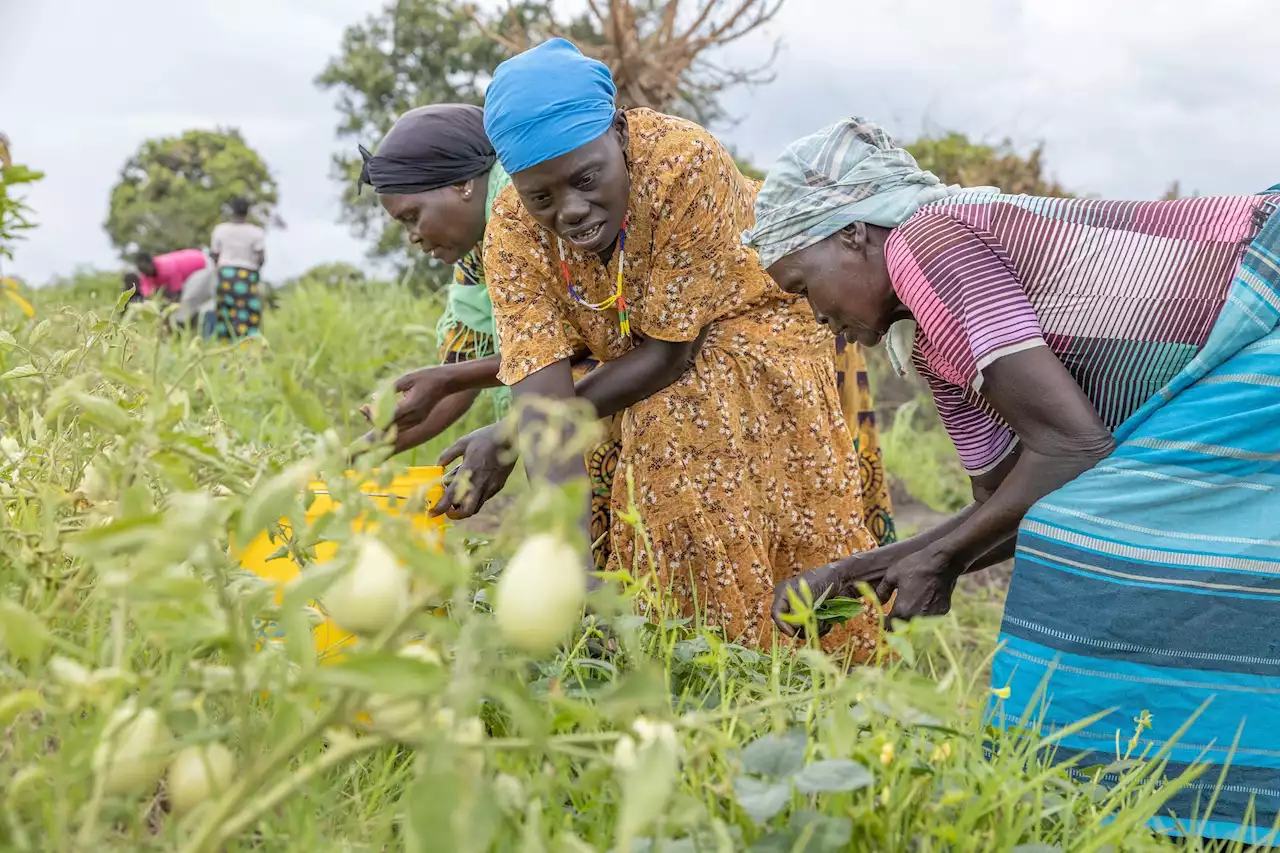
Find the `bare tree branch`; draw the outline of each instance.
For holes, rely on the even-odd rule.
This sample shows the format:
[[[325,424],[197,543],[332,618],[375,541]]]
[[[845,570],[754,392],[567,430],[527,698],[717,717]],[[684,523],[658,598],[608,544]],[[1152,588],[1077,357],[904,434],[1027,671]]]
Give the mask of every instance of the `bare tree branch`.
[[[767,62],[748,69],[724,69],[707,62],[705,53],[745,37],[774,19],[784,0],[698,0],[687,26],[680,23],[682,0],[655,2],[638,0],[587,0],[587,15],[604,39],[602,43],[579,43],[583,52],[605,63],[613,75],[622,102],[628,106],[672,110],[682,104],[702,120],[720,114],[715,102],[718,94],[731,86],[752,85],[769,79],[767,71],[777,57],[777,44]],[[541,19],[526,23],[514,1],[500,17],[482,16],[473,5],[466,10],[484,35],[514,54],[551,36],[569,37],[568,29],[556,21],[548,4]]]

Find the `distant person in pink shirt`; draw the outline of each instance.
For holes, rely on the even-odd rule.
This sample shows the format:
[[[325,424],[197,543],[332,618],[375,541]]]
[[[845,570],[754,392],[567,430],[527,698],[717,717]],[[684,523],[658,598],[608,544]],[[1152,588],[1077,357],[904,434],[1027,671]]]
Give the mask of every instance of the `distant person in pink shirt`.
[[[135,257],[135,264],[138,270],[139,292],[143,298],[149,298],[158,292],[175,301],[180,295],[184,284],[191,275],[205,268],[207,260],[203,252],[198,249],[186,249],[154,256],[146,253],[138,253]]]

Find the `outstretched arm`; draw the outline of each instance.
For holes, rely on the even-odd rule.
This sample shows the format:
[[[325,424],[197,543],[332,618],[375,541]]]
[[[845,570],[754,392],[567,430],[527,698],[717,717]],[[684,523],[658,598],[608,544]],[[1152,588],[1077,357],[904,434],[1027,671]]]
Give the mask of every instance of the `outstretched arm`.
[[[1038,501],[1087,471],[1111,454],[1116,442],[1087,397],[1055,355],[1047,347],[1041,346],[1000,358],[985,369],[982,393],[1018,437],[1021,449],[1010,471],[990,497],[933,544],[892,567],[876,591],[883,601],[896,590],[898,595],[892,615],[902,618],[947,612],[956,578],[968,568],[1004,554],[1026,512]]]
[[[707,330],[703,330],[693,341],[673,342],[649,338],[642,341],[623,356],[598,366],[575,384],[576,395],[592,404],[599,417],[609,417],[657,393],[674,383],[691,367],[706,338]]]

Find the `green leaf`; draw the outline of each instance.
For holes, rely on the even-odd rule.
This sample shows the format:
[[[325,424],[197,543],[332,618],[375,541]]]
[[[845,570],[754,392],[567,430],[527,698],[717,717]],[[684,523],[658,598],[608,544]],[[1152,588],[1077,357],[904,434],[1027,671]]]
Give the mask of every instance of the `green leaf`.
[[[300,386],[296,379],[287,367],[282,366],[278,374],[282,392],[289,407],[302,423],[313,432],[322,432],[330,426],[330,421],[323,406],[315,395]]]
[[[245,546],[260,532],[267,529],[288,514],[289,510],[298,502],[307,483],[309,466],[295,465],[268,479],[253,490],[241,510],[237,527],[237,541]]]
[[[365,693],[374,693],[403,696],[420,696],[438,693],[445,685],[448,676],[441,667],[419,660],[388,653],[381,652],[375,654],[355,655],[316,669],[312,677],[318,684]]]
[[[792,815],[786,831],[771,833],[762,837],[749,848],[749,853],[842,853],[850,843],[853,832],[853,822],[847,818],[829,816],[810,811],[799,811]]]
[[[0,380],[10,380],[27,378],[40,375],[41,371],[33,365],[29,364],[23,364],[12,369],[0,376]]]
[[[815,617],[822,622],[833,622],[837,625],[841,625],[861,614],[863,607],[862,599],[843,597],[832,597],[824,600],[815,608]]]
[[[73,391],[68,395],[68,399],[82,410],[83,419],[114,435],[118,435],[131,433],[136,423],[135,418],[114,402],[95,395]]]
[[[45,318],[36,325],[29,335],[28,340],[28,345],[33,348],[48,335],[52,325],[51,320]]]
[[[745,770],[750,773],[774,779],[784,779],[796,772],[803,766],[807,738],[802,730],[795,729],[780,735],[768,735],[753,742],[744,749],[742,755],[742,763]]]
[[[736,801],[743,810],[757,824],[766,823],[788,805],[792,796],[792,787],[790,782],[769,782],[747,776],[740,776],[734,780],[733,787]]]
[[[760,851],[785,851],[789,853],[841,853],[847,849],[853,835],[853,824],[849,818],[830,816],[803,809],[793,814],[788,824],[788,831],[767,836],[751,848],[752,853]]]
[[[12,348],[16,346],[17,342],[13,335],[6,330],[0,330],[0,346],[3,346],[7,348]]]
[[[33,660],[38,658],[43,651],[48,639],[48,631],[39,618],[14,601],[0,600],[0,642],[16,658],[22,660]]]
[[[1062,848],[1057,845],[1052,845],[1040,843],[1031,843],[1014,846],[1010,853],[1062,853]]]
[[[339,562],[308,568],[286,586],[281,608],[290,609],[297,609],[309,604],[325,592],[348,567]]]
[[[21,714],[43,708],[43,700],[39,692],[33,689],[18,690],[0,697],[0,728],[7,728]]]
[[[105,525],[91,528],[70,537],[66,546],[67,552],[74,556],[103,559],[121,553],[134,552],[151,543],[160,529],[162,517],[159,513],[144,514],[113,521]]]
[[[905,663],[909,666],[914,666],[917,660],[915,651],[908,637],[902,634],[894,633],[887,633],[884,638],[887,647],[900,656]]]
[[[874,782],[873,774],[863,765],[848,759],[828,759],[810,763],[800,770],[793,779],[799,791],[808,794],[831,792],[852,791],[867,787]]]
[[[627,673],[614,683],[598,700],[602,709],[617,717],[629,717],[644,712],[655,713],[670,707],[671,697],[665,674],[661,668],[643,661],[634,671]]]
[[[748,853],[793,853],[797,839],[795,833],[788,831],[781,831],[762,836],[748,848]]]
[[[396,407],[400,398],[399,394],[395,392],[394,384],[387,384],[376,391],[376,398],[372,407],[374,424],[377,429],[384,430],[392,426]]]
[[[405,814],[405,850],[411,853],[426,853],[430,851],[449,851],[459,853],[485,853],[491,849],[494,838],[503,821],[498,799],[482,773],[475,772],[455,749],[442,747],[427,754],[419,753],[418,776],[400,798]]]

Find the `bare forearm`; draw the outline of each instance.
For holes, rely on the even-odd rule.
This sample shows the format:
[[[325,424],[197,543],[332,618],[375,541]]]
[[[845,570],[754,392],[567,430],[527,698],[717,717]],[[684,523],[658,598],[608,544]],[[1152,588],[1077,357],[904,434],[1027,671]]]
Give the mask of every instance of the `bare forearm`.
[[[964,574],[969,574],[981,571],[1012,559],[1015,554],[1017,542],[1017,535],[1016,531],[1005,538],[969,564],[964,570]]]
[[[500,357],[496,355],[484,358],[450,363],[441,367],[445,372],[447,377],[446,390],[451,394],[466,391],[476,391],[501,386],[498,376],[500,364]]]
[[[1070,482],[1097,464],[1110,451],[1081,452],[1059,455],[1047,455],[1024,447],[1017,462],[1000,487],[961,524],[936,543],[951,559],[951,563],[962,571],[984,559],[991,552],[1016,536],[1018,526],[1025,515],[1037,501]]]
[[[438,436],[460,419],[469,409],[481,392],[480,388],[470,388],[450,395],[439,402],[415,429],[419,444]]]
[[[671,385],[685,373],[700,349],[706,334],[705,329],[694,342],[674,343],[647,339],[619,358],[601,364],[576,383],[575,392],[577,396],[591,403],[598,417],[609,417],[655,394]]]

